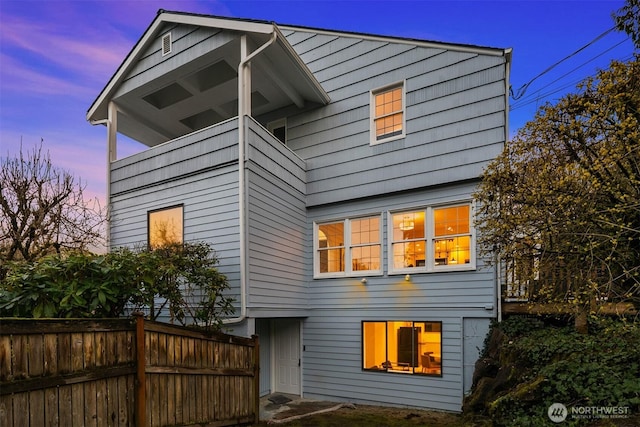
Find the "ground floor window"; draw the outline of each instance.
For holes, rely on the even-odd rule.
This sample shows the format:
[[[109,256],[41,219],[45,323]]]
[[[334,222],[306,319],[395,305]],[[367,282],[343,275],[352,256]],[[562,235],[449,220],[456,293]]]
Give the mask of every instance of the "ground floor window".
[[[414,321],[362,321],[362,348],[363,369],[370,371],[383,371],[402,374],[442,375],[442,322]]]

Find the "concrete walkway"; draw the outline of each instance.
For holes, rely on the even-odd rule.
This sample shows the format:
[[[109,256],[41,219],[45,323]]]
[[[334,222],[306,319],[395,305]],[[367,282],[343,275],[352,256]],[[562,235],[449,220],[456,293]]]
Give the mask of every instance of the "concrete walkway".
[[[260,399],[260,420],[264,421],[272,419],[278,413],[289,410],[291,405],[294,405],[303,400],[300,396],[278,393],[265,396]]]
[[[310,399],[304,399],[299,396],[280,393],[276,393],[260,398],[260,420],[275,423],[281,423],[286,420],[302,418],[308,415],[324,412],[328,412],[336,410],[342,407],[354,407],[352,404],[344,403],[321,401]]]

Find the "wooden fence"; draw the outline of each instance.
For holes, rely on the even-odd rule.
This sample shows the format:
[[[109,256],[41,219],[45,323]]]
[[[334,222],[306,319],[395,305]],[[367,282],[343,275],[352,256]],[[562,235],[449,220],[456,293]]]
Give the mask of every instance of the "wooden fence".
[[[245,338],[218,333],[208,334],[190,329],[146,320],[139,316],[133,319],[79,320],[58,320],[4,319],[0,321],[0,427],[35,426],[157,426],[197,424],[211,426],[221,426],[256,423],[259,417],[259,343],[257,337]]]

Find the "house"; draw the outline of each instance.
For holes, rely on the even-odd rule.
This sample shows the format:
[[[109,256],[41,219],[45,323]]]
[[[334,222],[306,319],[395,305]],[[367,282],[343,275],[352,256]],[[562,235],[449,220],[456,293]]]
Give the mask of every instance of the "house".
[[[161,10],[89,109],[86,118],[93,124],[107,125],[110,247],[169,241],[210,241],[232,286],[237,312],[227,325],[237,334],[261,336],[261,394],[280,392],[327,400],[460,411],[464,393],[470,389],[473,369],[491,320],[498,315],[497,273],[476,254],[473,191],[484,167],[502,151],[507,133],[510,50],[283,25],[268,22],[173,12]],[[144,145],[144,151],[122,158],[116,157],[117,138],[129,138]]]

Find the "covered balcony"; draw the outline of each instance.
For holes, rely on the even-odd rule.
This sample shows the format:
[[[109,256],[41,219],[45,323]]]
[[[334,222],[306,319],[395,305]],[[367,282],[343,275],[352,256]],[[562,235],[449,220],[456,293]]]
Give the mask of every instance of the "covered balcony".
[[[106,125],[110,162],[117,159],[117,140],[118,134],[150,148],[239,116],[239,127],[245,115],[253,116],[263,126],[292,114],[329,103],[329,97],[275,24],[255,21],[234,20],[161,11],[87,112],[87,119],[93,124]]]

